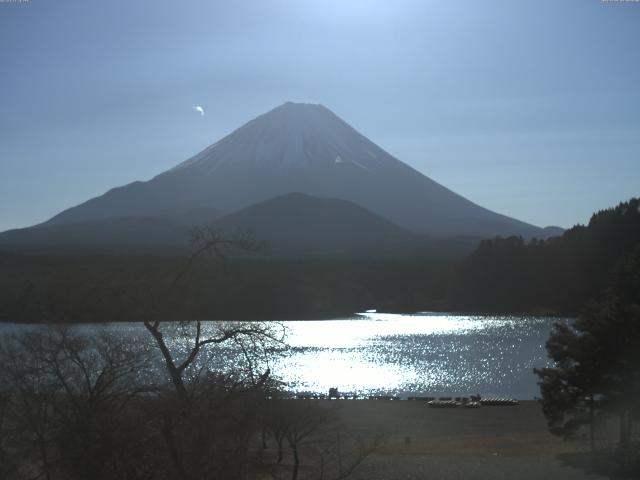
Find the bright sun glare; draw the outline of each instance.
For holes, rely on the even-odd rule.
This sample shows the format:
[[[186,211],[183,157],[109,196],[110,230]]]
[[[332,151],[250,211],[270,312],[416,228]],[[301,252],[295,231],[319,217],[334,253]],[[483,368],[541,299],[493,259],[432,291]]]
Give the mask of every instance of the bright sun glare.
[[[343,22],[360,23],[358,22],[368,23],[378,20],[388,20],[392,16],[398,13],[399,9],[394,9],[392,2],[377,0],[352,0],[348,1],[334,0],[328,0],[324,1],[316,1],[300,3],[300,8],[317,18],[325,21],[339,23]]]

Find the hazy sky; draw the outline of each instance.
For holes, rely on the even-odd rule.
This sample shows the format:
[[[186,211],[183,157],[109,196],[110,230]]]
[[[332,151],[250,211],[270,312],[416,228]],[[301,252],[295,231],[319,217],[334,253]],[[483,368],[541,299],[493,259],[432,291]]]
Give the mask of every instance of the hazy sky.
[[[393,155],[480,205],[534,224],[569,226],[587,221],[592,212],[640,194],[640,3],[591,0],[432,0],[401,1],[349,0],[286,1],[84,0],[3,0],[0,4],[0,230],[34,224],[117,185],[147,179],[180,162],[247,121],[288,100],[323,104]],[[205,116],[193,107],[202,105]]]

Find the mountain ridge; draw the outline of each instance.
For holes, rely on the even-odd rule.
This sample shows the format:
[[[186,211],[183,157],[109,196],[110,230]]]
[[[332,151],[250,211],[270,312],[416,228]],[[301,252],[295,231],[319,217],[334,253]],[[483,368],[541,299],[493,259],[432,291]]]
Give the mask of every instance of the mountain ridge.
[[[543,229],[485,209],[436,182],[386,152],[324,106],[287,102],[253,119],[190,158],[144,182],[135,182],[112,189],[102,195],[59,213],[39,226],[63,225],[85,221],[124,217],[171,217],[162,212],[182,212],[203,209],[214,209],[225,215],[277,196],[297,192],[321,198],[335,198],[350,201],[378,215],[407,230],[436,237],[464,236],[485,237],[517,235],[543,238],[550,235]]]

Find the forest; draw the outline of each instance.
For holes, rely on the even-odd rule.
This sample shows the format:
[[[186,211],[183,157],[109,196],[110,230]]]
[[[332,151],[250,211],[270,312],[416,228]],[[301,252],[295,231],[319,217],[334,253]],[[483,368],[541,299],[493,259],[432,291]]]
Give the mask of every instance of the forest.
[[[559,237],[543,240],[512,237],[483,240],[468,257],[456,260],[431,258],[407,259],[268,259],[246,255],[240,257],[204,258],[191,268],[189,276],[161,313],[164,320],[191,318],[251,320],[327,318],[372,309],[389,312],[440,311],[558,315],[576,315],[587,301],[601,296],[623,258],[640,244],[640,200],[634,198],[615,207],[595,213],[587,225],[574,226]],[[13,254],[0,252],[0,321],[62,323],[122,321],[136,321],[165,289],[187,260],[182,256],[48,255]]]
[[[498,238],[482,241],[478,247],[459,267],[454,277],[449,300],[453,308],[468,311],[493,312],[525,312],[576,315],[587,301],[601,297],[614,274],[629,253],[640,245],[640,199],[634,198],[615,207],[595,213],[586,226],[578,225],[568,230],[561,236],[544,241],[533,239],[527,242],[520,237]]]

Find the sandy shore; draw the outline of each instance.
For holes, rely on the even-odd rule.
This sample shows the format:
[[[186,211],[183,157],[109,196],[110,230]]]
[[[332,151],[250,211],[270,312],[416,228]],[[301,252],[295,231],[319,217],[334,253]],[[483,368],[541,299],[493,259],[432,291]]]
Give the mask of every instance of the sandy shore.
[[[363,464],[351,478],[364,479],[510,479],[598,479],[603,477],[588,475],[576,468],[564,464],[556,455],[567,452],[583,451],[588,447],[582,442],[565,442],[549,433],[538,403],[530,401],[511,407],[483,407],[479,409],[430,409],[425,402],[408,401],[342,400],[336,402],[341,420],[349,431],[370,438],[384,435],[385,441]]]

